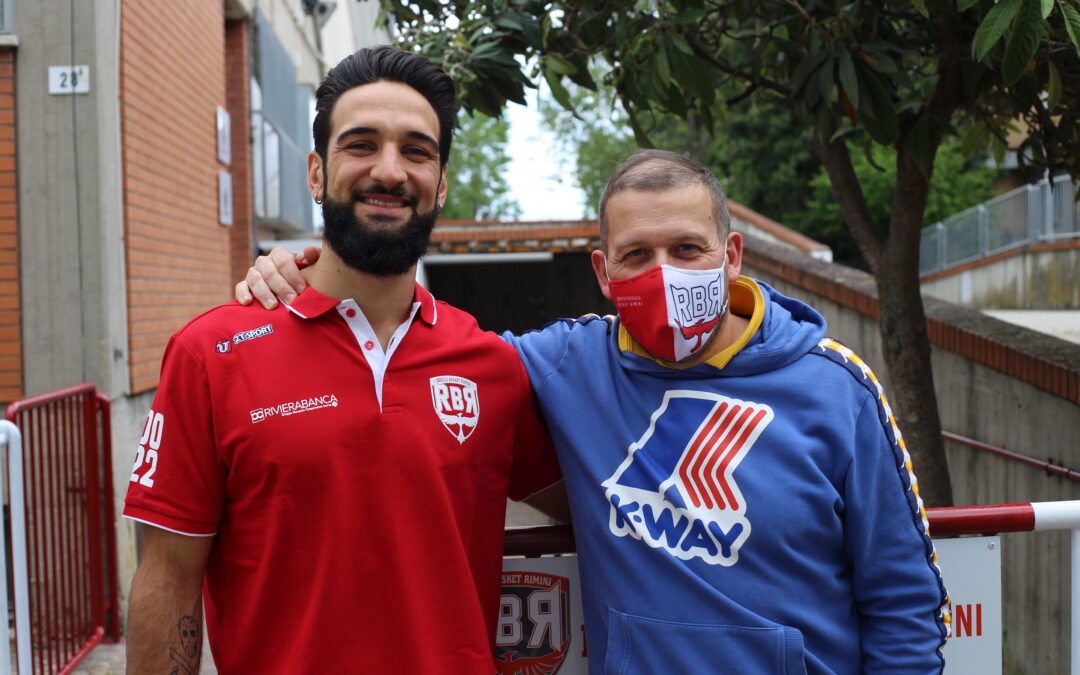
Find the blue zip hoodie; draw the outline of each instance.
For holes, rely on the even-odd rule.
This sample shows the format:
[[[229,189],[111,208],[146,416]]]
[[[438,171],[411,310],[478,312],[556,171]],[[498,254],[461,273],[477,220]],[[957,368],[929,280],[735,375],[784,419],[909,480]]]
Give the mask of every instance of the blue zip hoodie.
[[[750,327],[731,348],[690,370],[673,370],[653,361],[612,316],[559,321],[519,337],[504,335],[518,349],[551,427],[569,496],[579,557],[590,673],[940,673],[949,617],[945,592],[909,458],[877,379],[855,354],[825,336],[825,321],[814,309],[743,276],[732,287],[731,310],[750,319]]]

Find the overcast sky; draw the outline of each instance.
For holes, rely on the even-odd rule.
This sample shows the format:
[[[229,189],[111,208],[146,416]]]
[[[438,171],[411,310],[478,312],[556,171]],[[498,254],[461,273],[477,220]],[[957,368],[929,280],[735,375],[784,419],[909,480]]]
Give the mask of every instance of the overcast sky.
[[[550,134],[542,129],[536,103],[537,95],[533,89],[527,92],[528,107],[510,103],[507,112],[511,126],[508,150],[511,160],[507,181],[511,187],[512,195],[520,204],[523,210],[522,220],[563,219],[580,219],[584,213],[584,194],[574,186],[572,174],[572,158],[565,162],[565,169],[560,172],[559,159]]]

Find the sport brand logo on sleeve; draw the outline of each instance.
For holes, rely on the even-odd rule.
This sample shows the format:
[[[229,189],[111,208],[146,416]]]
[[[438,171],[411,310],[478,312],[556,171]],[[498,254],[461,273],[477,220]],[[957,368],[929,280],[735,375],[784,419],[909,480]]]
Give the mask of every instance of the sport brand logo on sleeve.
[[[446,375],[429,378],[434,411],[444,426],[461,445],[475,430],[479,416],[478,392],[476,383],[466,378],[455,376]]]
[[[650,425],[640,439],[629,447],[628,456],[603,484],[610,507],[609,530],[616,536],[630,536],[685,561],[698,557],[710,564],[729,566],[737,563],[739,550],[750,533],[750,523],[746,516],[746,504],[732,474],[774,417],[770,406],[699,391],[674,390],[667,392],[661,405],[652,415]]]
[[[233,346],[252,340],[270,335],[274,333],[273,324],[266,324],[256,328],[239,332],[234,335],[229,339],[218,340],[215,344],[215,352],[222,354],[230,353]]]

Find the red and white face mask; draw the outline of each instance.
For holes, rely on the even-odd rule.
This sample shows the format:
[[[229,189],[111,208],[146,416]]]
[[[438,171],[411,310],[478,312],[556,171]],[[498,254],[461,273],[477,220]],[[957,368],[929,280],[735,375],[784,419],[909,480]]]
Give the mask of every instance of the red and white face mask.
[[[719,327],[727,307],[726,276],[724,268],[703,270],[689,270],[661,264],[628,279],[608,280],[608,288],[623,325],[649,353],[671,362],[678,362],[693,356],[704,346]]]

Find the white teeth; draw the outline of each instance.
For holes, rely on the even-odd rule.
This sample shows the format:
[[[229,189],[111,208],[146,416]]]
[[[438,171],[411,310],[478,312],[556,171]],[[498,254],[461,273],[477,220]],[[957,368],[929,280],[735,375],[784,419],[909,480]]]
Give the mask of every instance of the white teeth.
[[[394,207],[401,206],[404,204],[401,202],[386,202],[374,199],[365,199],[365,202],[373,205],[385,207]]]

